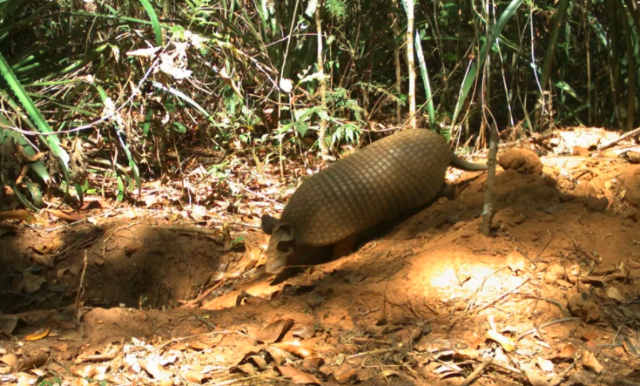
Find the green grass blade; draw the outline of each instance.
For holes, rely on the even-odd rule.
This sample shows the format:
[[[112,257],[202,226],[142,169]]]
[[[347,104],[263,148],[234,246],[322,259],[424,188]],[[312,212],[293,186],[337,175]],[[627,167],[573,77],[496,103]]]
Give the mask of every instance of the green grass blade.
[[[35,123],[39,130],[44,133],[51,133],[53,132],[35,105],[22,86],[18,81],[1,53],[0,54],[0,72],[8,84],[28,113],[31,118]],[[68,170],[68,166],[70,158],[66,151],[60,147],[60,142],[56,135],[47,135],[44,142],[45,142],[55,156],[61,161],[61,165],[63,168]]]
[[[431,130],[435,130],[435,112],[429,77],[423,52],[422,48],[420,35],[419,31],[416,31],[415,43],[416,51],[416,55],[418,59],[425,90],[425,96],[427,101],[427,105],[429,116],[429,125]]]
[[[153,8],[152,4],[147,0],[140,0],[140,2],[146,10],[152,24],[156,37],[156,45],[161,48],[162,45],[162,34],[158,16]]]
[[[503,12],[497,22],[492,32],[489,40],[484,43],[480,51],[477,64],[473,63],[464,81],[453,115],[451,127],[454,126],[464,103],[475,81],[477,73],[477,68],[482,68],[486,59],[488,51],[489,53],[495,41],[500,35],[502,31],[524,1],[525,0],[512,0],[511,2]]]

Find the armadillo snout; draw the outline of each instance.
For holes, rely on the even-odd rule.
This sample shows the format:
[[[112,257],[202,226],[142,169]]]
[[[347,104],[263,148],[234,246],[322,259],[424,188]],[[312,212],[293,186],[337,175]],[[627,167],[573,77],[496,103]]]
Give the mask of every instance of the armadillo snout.
[[[267,260],[265,270],[268,274],[279,274],[286,266],[290,265],[295,257],[295,253],[296,247],[295,243],[294,230],[290,224],[280,222],[272,228],[267,253]]]

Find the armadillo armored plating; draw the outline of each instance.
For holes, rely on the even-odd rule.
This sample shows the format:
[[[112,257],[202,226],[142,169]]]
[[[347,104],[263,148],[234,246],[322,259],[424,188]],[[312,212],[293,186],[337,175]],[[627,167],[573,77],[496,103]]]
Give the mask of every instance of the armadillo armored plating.
[[[262,229],[271,236],[267,252],[266,272],[272,274],[280,273],[285,267],[304,264],[305,253],[311,248],[335,244],[407,210],[418,208],[434,198],[442,188],[447,167],[451,166],[470,171],[486,170],[486,166],[463,161],[453,154],[443,137],[429,130],[415,129],[401,132],[377,141],[328,167],[306,179],[288,201],[279,220],[267,215],[262,216]]]

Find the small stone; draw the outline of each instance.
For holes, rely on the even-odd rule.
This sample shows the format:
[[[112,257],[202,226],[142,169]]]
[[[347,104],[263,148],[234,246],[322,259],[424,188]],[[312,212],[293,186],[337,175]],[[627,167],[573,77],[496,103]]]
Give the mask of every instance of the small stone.
[[[640,163],[640,152],[632,151],[628,151],[626,154],[628,158],[631,163]]]
[[[579,146],[575,146],[573,149],[573,156],[588,157],[590,153],[590,152],[587,148]]]

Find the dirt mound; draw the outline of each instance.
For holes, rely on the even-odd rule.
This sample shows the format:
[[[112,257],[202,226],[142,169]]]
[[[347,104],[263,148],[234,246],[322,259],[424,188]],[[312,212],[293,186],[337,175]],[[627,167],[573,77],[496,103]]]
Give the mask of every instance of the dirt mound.
[[[24,273],[32,265],[33,247],[62,237],[65,245],[81,245],[48,267],[28,274],[44,279],[39,288],[12,305],[17,308],[37,307],[52,310],[36,314],[32,311],[3,319],[4,333],[22,336],[41,333],[49,325],[48,337],[18,342],[3,341],[0,356],[17,352],[18,361],[9,368],[25,370],[25,357],[55,357],[58,361],[73,360],[74,375],[88,370],[94,378],[120,383],[134,378],[167,382],[180,378],[200,382],[253,377],[263,384],[277,384],[283,377],[295,381],[375,384],[387,379],[396,384],[457,384],[478,368],[499,384],[568,384],[572,382],[611,384],[640,372],[636,331],[640,326],[640,248],[639,202],[640,168],[613,157],[542,157],[540,162],[520,164],[530,153],[518,150],[496,177],[496,215],[491,238],[478,232],[483,205],[484,173],[449,174],[450,181],[465,182],[454,199],[444,198],[397,226],[388,236],[369,242],[350,256],[310,269],[278,285],[269,285],[271,278],[261,274],[267,237],[253,228],[235,227],[228,238],[158,227],[119,220],[101,226],[99,231],[89,226],[51,233],[22,231],[1,240],[18,256],[11,262],[12,282],[26,281]],[[73,304],[79,287],[84,304]],[[47,371],[62,370],[51,362]]]

